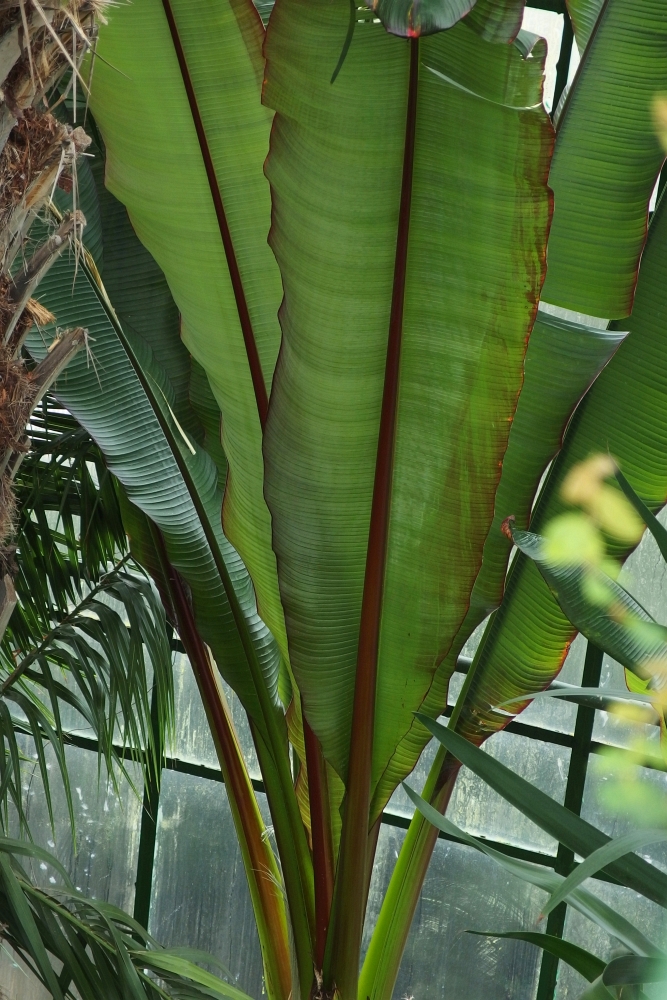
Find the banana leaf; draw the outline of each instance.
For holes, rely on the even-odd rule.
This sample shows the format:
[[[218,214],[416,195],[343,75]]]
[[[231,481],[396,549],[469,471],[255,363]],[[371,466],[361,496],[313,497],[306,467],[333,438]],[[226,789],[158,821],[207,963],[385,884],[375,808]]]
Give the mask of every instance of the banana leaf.
[[[667,370],[664,353],[662,316],[666,307],[664,275],[667,264],[667,203],[661,199],[652,222],[642,262],[632,316],[621,324],[631,332],[577,408],[566,433],[562,449],[551,468],[531,519],[531,531],[536,532],[566,508],[559,496],[561,482],[571,467],[596,452],[609,452],[617,460],[630,484],[654,514],[663,505],[667,492],[667,474],[659,457],[667,448]],[[534,563],[520,552],[509,571],[504,600],[487,628],[459,699],[457,731],[477,743],[505,726],[508,720],[493,710],[494,706],[545,689],[558,673],[575,632]],[[610,542],[612,555],[623,560],[629,553],[629,547]]]
[[[519,550],[535,562],[569,621],[598,647],[644,680],[648,680],[652,675],[646,669],[647,664],[667,663],[667,628],[658,624],[632,596],[617,582],[599,570],[580,565],[554,565],[545,557],[542,537],[533,533],[513,530],[512,536]],[[591,601],[587,587],[592,582],[599,587],[602,595],[600,603]]]
[[[524,381],[511,428],[494,505],[494,518],[484,544],[482,563],[471,594],[469,609],[449,653],[439,666],[420,711],[437,718],[446,704],[447,687],[464,644],[474,630],[501,602],[511,544],[500,528],[502,523],[511,513],[519,526],[527,526],[532,505],[543,473],[561,445],[565,428],[573,410],[591,383],[608,362],[628,334],[617,331],[609,331],[573,322],[540,310],[531,334],[525,360]],[[405,758],[415,762],[431,735],[415,720],[408,734],[401,742],[377,789],[373,806],[373,815],[377,814],[387,801]]]
[[[263,497],[262,429],[280,337],[277,313],[282,295],[280,277],[266,239],[270,224],[269,189],[261,169],[268,150],[271,113],[261,105],[263,27],[251,0],[205,1],[195,7],[186,0],[142,0],[115,8],[100,30],[90,105],[106,145],[106,185],[127,208],[134,229],[165,274],[180,316],[183,343],[205,371],[222,414],[222,443],[229,467],[223,512],[224,533],[239,552],[252,577],[261,614],[287,660],[284,624],[279,598],[269,516]]]
[[[646,237],[649,200],[664,158],[650,115],[654,93],[667,88],[667,11],[662,0],[613,0],[604,5],[578,71],[576,86],[571,89],[559,119],[556,145],[549,178],[556,204],[549,240],[549,267],[543,290],[542,300],[575,311],[603,318],[618,318],[630,315],[639,264]]]
[[[267,171],[275,207],[270,238],[286,287],[281,316],[283,343],[274,382],[265,440],[266,486],[294,671],[308,721],[322,744],[324,755],[343,778],[347,774],[360,623],[393,291],[405,281],[402,339],[391,496],[379,646],[372,780],[378,782],[462,622],[493,512],[493,496],[521,381],[525,338],[533,323],[551,201],[544,182],[552,140],[550,124],[540,105],[543,41],[526,60],[514,46],[495,46],[483,41],[464,24],[418,42],[414,163],[407,272],[394,278],[411,60],[410,47],[371,22],[358,22],[348,56],[333,86],[328,82],[348,17],[345,3],[279,0],[267,32],[265,102],[276,109]],[[473,270],[465,264],[472,254],[480,264]],[[431,469],[428,476],[415,476],[414,469]]]
[[[473,8],[477,0],[365,0],[388,31],[395,35],[405,37],[419,37],[435,33],[452,27]]]
[[[525,4],[524,0],[478,0],[465,22],[482,36],[485,40],[498,43],[508,43],[513,41],[518,35],[521,28]]]
[[[224,562],[261,663],[266,686],[274,701],[276,719],[282,716],[277,706],[277,682],[280,657],[273,639],[257,615],[252,586],[244,566],[220,528],[221,497],[217,489],[218,471],[209,456],[189,438],[173,417],[171,386],[145,343],[137,338],[133,342],[144,377],[143,385],[119,337],[117,322],[105,296],[84,264],[80,262],[74,287],[75,260],[62,256],[40,284],[40,300],[56,315],[59,326],[82,324],[89,330],[90,352],[83,352],[70,364],[56,386],[58,398],[95,439],[104,454],[109,470],[122,482],[129,498],[162,530],[171,562],[190,585],[197,621],[206,642],[210,645],[223,676],[235,689],[260,728],[265,724],[243,649],[211,546],[212,540]],[[36,358],[43,356],[56,329],[46,327],[42,334],[32,331],[26,345]]]
[[[606,0],[567,0],[567,9],[572,22],[577,46],[580,53],[584,52],[601,12],[605,6]]]
[[[86,263],[73,260],[63,257],[39,286],[42,300],[64,325],[73,314],[89,329],[92,357],[81,356],[79,365],[71,364],[55,387],[59,399],[91,433],[103,452],[109,468],[122,485],[127,500],[160,529],[169,560],[187,584],[197,626],[203,640],[209,645],[222,675],[238,693],[258,735],[260,757],[264,768],[267,762],[265,747],[287,769],[287,755],[279,756],[288,735],[277,691],[280,655],[272,635],[257,614],[253,588],[244,565],[221,531],[219,470],[207,453],[190,438],[177,420],[170,405],[174,398],[170,382],[144,340],[123,333],[103,287],[97,284]],[[286,881],[302,881],[295,868],[308,851],[290,780],[272,764],[272,774],[265,778],[272,811],[281,848]],[[128,527],[133,535],[133,549],[155,572],[154,553],[146,543],[145,528],[140,519],[128,517]],[[271,934],[258,911],[258,925],[265,955],[274,955]],[[28,337],[28,347],[37,358],[47,350],[37,331]],[[248,873],[251,883],[259,868],[251,864]],[[272,989],[281,978],[277,974],[270,976]]]

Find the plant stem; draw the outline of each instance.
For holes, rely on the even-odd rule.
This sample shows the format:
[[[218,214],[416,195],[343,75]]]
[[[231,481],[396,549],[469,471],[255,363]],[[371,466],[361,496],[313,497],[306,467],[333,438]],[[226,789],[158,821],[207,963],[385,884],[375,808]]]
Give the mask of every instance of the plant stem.
[[[359,981],[359,997],[370,1000],[391,1000],[406,942],[430,859],[438,837],[438,830],[419,813],[415,811],[390,880],[364,962]],[[461,765],[440,747],[424,788],[423,797],[442,813],[446,810]]]
[[[316,969],[321,972],[323,962],[333,894],[334,876],[334,867],[333,844],[329,808],[329,799],[326,766],[319,743],[304,715],[303,726],[307,768],[313,854],[316,928],[314,960]]]
[[[314,974],[313,950],[314,932],[314,893],[312,861],[304,827],[299,816],[296,831],[289,813],[289,804],[281,790],[286,777],[278,773],[276,762],[253,719],[249,717],[250,726],[265,784],[265,788],[282,868],[296,956],[299,985],[299,995],[305,1000],[309,997]],[[288,768],[289,781],[289,760],[286,753],[280,764]],[[297,991],[292,989],[293,996],[297,996]]]
[[[288,1000],[291,990],[291,967],[287,923],[282,891],[280,872],[266,835],[266,831],[229,712],[226,700],[207,648],[199,635],[180,577],[168,560],[161,534],[151,522],[151,532],[175,615],[179,634],[195,676],[214,741],[243,858],[261,945],[268,996],[273,1000]]]

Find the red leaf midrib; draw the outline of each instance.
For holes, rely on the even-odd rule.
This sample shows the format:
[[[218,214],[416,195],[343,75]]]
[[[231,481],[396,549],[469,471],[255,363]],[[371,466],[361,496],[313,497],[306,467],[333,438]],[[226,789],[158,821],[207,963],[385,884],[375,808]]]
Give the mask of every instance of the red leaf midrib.
[[[403,167],[386,363],[361,613],[347,783],[346,802],[335,891],[336,920],[332,927],[334,936],[327,976],[336,982],[342,992],[353,990],[353,983],[341,981],[347,978],[356,980],[365,907],[366,877],[369,860],[369,816],[378,655],[390,512],[402,337],[413,178],[419,71],[419,39],[409,40],[410,52],[409,80]]]
[[[194,87],[171,5],[169,0],[162,0],[163,6],[171,35],[199,144],[213,202],[225,254],[245,347],[262,431],[265,427],[268,410],[268,397],[249,311],[239,267],[209,146]]]

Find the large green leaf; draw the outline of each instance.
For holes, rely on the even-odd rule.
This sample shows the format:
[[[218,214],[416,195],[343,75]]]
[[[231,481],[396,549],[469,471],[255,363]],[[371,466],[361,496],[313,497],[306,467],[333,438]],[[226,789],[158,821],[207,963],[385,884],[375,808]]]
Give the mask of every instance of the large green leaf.
[[[82,263],[73,287],[75,260],[62,256],[40,284],[40,300],[56,315],[59,326],[80,324],[89,329],[91,356],[81,351],[57,382],[57,396],[99,444],[111,472],[121,481],[130,500],[161,528],[170,560],[190,586],[197,624],[205,641],[210,645],[222,674],[237,691],[249,713],[261,728],[265,723],[244,652],[202,518],[220,550],[262,663],[267,687],[275,696],[279,656],[273,639],[257,615],[251,581],[239,557],[222,533],[219,515],[221,501],[217,470],[211,459],[181,431],[171,415],[172,394],[169,381],[154,360],[149,347],[138,338],[133,341],[147,383],[143,386],[122,343],[109,305]],[[30,351],[38,358],[47,349],[40,334],[34,331],[27,340]]]
[[[329,80],[345,31],[348,9],[344,2],[280,0],[273,12],[267,37],[266,101],[277,110],[267,168],[275,206],[271,239],[284,278],[283,343],[274,383],[265,441],[266,481],[293,667],[310,723],[339,774],[346,775],[361,608],[397,246],[397,228],[405,142],[410,48],[370,21],[357,24],[348,56],[333,87]],[[463,620],[491,518],[499,468],[521,380],[523,354],[541,278],[549,202],[545,180],[552,135],[540,102],[543,42],[526,61],[515,47],[486,44],[463,23],[419,43],[419,56],[416,131],[395,448],[379,655],[373,774],[378,780]]]
[[[170,404],[181,426],[201,444],[204,437],[204,432],[190,403],[190,388],[192,359],[180,336],[180,317],[163,274],[153,258],[136,237],[124,206],[103,187],[104,160],[96,165],[97,194],[100,207],[100,231],[103,236],[104,258],[100,272],[107,292],[123,329],[147,342],[157,363],[163,370],[169,381],[173,394]],[[84,232],[88,238],[95,230],[89,220]],[[88,209],[82,199],[82,206],[88,221]],[[95,155],[102,156],[101,149]],[[218,427],[218,448],[220,432]]]
[[[105,159],[104,148],[93,118],[89,115],[86,127],[98,138],[88,147],[93,160],[83,160],[78,166],[80,189],[79,203],[87,219],[84,235],[84,244],[93,256],[116,315],[124,329],[146,342],[169,383],[170,406],[180,425],[207,451],[217,466],[220,490],[224,490],[227,473],[227,463],[221,441],[221,415],[204,370],[191,356],[181,339],[180,318],[164,274],[134,232],[125,208],[104,186]],[[65,207],[60,198],[61,210]]]
[[[623,340],[626,334],[584,326],[540,311],[531,334],[525,359],[524,382],[512,424],[495,501],[494,518],[484,544],[482,564],[471,594],[469,609],[449,652],[439,666],[420,711],[437,718],[444,708],[448,685],[463,645],[475,629],[501,602],[511,544],[501,529],[501,522],[512,513],[519,526],[526,526],[537,489],[545,469],[560,447],[565,426],[577,402]],[[397,749],[396,760],[399,770],[406,759],[415,761],[430,736],[416,720]],[[374,815],[384,805],[397,779],[396,769],[392,760],[375,792]]]
[[[282,292],[277,266],[265,241],[270,223],[269,190],[261,169],[267,152],[271,115],[260,103],[263,27],[250,0],[206,1],[196,5],[183,1],[140,0],[113,8],[100,33],[95,69],[91,105],[107,148],[106,181],[111,191],[126,205],[133,226],[165,274],[182,319],[182,341],[205,370],[223,415],[222,436],[230,471],[223,511],[224,529],[251,572],[262,616],[286,653],[268,511],[263,500],[261,426],[279,344],[277,312]]]
[[[223,533],[220,521],[221,495],[219,487],[220,471],[208,454],[188,437],[173,415],[171,384],[144,340],[127,335],[117,322],[103,288],[95,284],[86,265],[80,263],[78,277],[74,282],[75,261],[62,258],[41,285],[42,299],[66,326],[75,315],[92,336],[93,364],[83,354],[78,365],[70,365],[57,387],[59,397],[98,442],[110,469],[122,483],[129,500],[156,524],[163,537],[168,560],[186,582],[200,636],[210,646],[222,675],[238,693],[251,718],[282,859],[301,970],[310,969],[309,916],[312,906],[312,872],[305,834],[299,818],[289,766],[285,720],[277,696],[280,656],[276,642],[257,612],[253,587],[244,564]],[[37,356],[46,350],[40,336],[35,334],[28,341]],[[268,935],[262,941],[271,947]]]
[[[580,53],[584,52],[601,11],[605,4],[605,0],[567,0],[567,8],[572,21],[577,46]]]
[[[667,88],[667,10],[662,0],[607,0],[561,117],[549,181],[554,192],[555,212],[549,239],[547,276],[543,291],[543,300],[573,310],[601,317],[622,317],[630,314],[641,253],[645,242],[649,200],[664,157],[651,118],[651,101],[656,92]]]
[[[565,436],[563,448],[549,474],[531,521],[531,529],[537,531],[565,508],[558,494],[564,476],[572,465],[587,458],[593,452],[608,451],[617,459],[629,482],[652,510],[660,509],[667,494],[667,472],[661,458],[667,447],[667,362],[664,351],[663,318],[667,304],[664,276],[667,270],[667,203],[662,199],[654,216],[642,262],[633,313],[623,324],[631,332],[579,406]],[[510,569],[504,600],[486,631],[460,700],[459,731],[478,743],[505,725],[508,719],[493,711],[493,706],[546,688],[559,670],[575,632],[535,565],[520,553]],[[628,552],[615,547],[614,553],[621,558]]]
[[[525,4],[525,0],[478,0],[467,19],[467,24],[480,34],[486,40],[498,43],[506,43],[514,40],[520,32]]]

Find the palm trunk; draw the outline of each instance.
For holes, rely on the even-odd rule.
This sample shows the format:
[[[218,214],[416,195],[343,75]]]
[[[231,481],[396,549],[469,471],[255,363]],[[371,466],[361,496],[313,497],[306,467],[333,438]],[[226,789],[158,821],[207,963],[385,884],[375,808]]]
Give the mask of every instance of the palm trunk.
[[[71,78],[68,90],[80,93],[85,84],[79,77],[81,61],[94,44],[97,17],[101,12],[101,0],[70,0],[65,7],[50,0],[4,0],[0,5],[0,627],[3,631],[15,600],[11,579],[14,568],[12,537],[14,530],[13,479],[29,444],[25,429],[33,408],[75,351],[85,342],[85,331],[69,331],[59,336],[43,363],[29,372],[21,356],[22,344],[30,328],[52,322],[54,317],[33,297],[40,280],[63,249],[80,239],[85,219],[76,209],[76,158],[91,142],[82,128],[65,125],[52,115],[55,87],[69,71]],[[47,209],[56,185],[73,192],[72,212],[62,219],[56,231],[45,235],[39,244],[27,236],[37,215]]]

